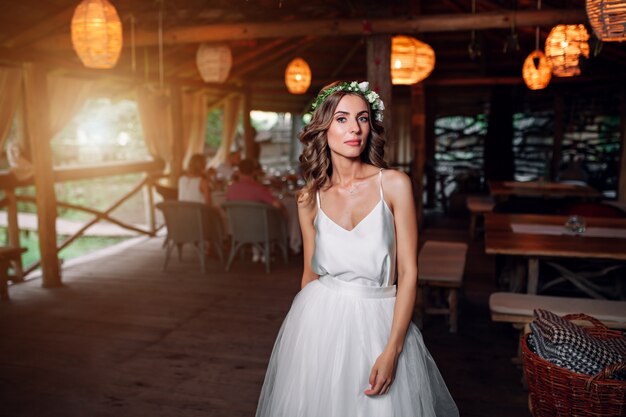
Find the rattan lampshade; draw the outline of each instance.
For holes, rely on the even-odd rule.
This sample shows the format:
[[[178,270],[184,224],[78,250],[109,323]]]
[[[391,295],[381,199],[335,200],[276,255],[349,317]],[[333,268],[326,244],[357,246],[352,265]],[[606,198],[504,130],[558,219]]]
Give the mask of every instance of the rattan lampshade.
[[[589,57],[588,33],[583,24],[577,25],[556,25],[550,32],[546,40],[545,47],[545,54],[551,65],[553,75],[560,77],[566,77],[580,75],[579,60],[580,56]]]
[[[71,36],[73,47],[83,64],[90,68],[107,69],[115,66],[119,58],[123,44],[122,33],[122,25],[115,7],[107,0],[83,0],[75,9],[71,23]]]
[[[414,84],[428,77],[434,68],[435,64],[435,55],[434,51],[429,45],[409,36],[400,35],[392,37],[391,62],[391,70],[392,84],[397,85],[401,84],[406,85]]]
[[[209,83],[222,83],[227,80],[232,64],[232,55],[229,46],[225,45],[221,45],[201,44],[198,48],[196,55],[196,65],[203,81]]]
[[[615,41],[620,42],[626,40],[626,1],[622,0],[586,0],[586,12],[594,32],[599,39],[605,42]]]
[[[545,88],[549,84],[552,74],[552,69],[550,64],[543,53],[538,50],[536,50],[529,54],[524,62],[522,70],[523,79],[530,90],[537,90]]]
[[[289,92],[293,94],[304,94],[310,86],[312,74],[308,64],[303,58],[294,58],[288,65],[285,71],[285,83]]]

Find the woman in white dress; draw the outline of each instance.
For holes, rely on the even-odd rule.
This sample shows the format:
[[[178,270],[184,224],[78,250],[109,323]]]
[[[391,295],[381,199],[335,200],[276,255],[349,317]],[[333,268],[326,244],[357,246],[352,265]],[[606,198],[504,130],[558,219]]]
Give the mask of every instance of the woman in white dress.
[[[256,417],[403,417],[458,416],[458,411],[432,358],[424,345],[420,332],[411,321],[416,293],[417,277],[417,227],[410,179],[401,172],[384,169],[383,151],[384,143],[382,120],[383,103],[367,83],[332,83],[322,90],[313,104],[313,118],[300,135],[305,150],[300,158],[306,185],[298,201],[303,241],[304,265],[300,292],[296,297],[278,335],[266,375]]]
[[[193,154],[189,160],[187,169],[184,174],[179,177],[178,184],[178,200],[181,201],[200,202],[211,206],[211,191],[205,173],[206,158],[201,154]]]

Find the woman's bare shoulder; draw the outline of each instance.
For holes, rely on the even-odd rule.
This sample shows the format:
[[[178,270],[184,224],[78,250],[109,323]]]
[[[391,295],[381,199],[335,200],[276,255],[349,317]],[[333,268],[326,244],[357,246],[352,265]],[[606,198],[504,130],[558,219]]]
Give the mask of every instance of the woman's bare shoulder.
[[[296,194],[296,198],[298,210],[304,213],[314,212],[316,207],[315,200],[315,196],[310,194],[310,192],[305,190],[301,190]]]
[[[404,193],[411,190],[412,185],[409,176],[405,173],[398,170],[391,169],[387,169],[383,171],[383,183],[385,192],[398,193]]]

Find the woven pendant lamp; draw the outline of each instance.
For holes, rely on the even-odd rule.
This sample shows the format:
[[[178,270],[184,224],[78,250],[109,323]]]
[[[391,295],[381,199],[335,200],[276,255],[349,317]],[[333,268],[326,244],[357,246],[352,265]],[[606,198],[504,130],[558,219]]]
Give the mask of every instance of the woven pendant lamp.
[[[604,42],[620,42],[626,40],[626,2],[623,0],[586,0],[586,10],[589,21],[597,37]]]
[[[308,64],[303,58],[294,58],[287,66],[285,73],[285,83],[289,92],[292,94],[304,94],[310,86],[312,74]]]
[[[71,36],[73,47],[85,67],[103,69],[114,68],[119,58],[123,44],[122,33],[122,25],[115,7],[107,0],[83,0],[75,9],[71,23]]]
[[[576,25],[556,25],[550,32],[546,40],[545,47],[545,54],[552,66],[552,72],[554,76],[563,77],[575,76],[580,74],[579,62],[580,56],[589,57],[589,35],[583,24]]]
[[[392,37],[391,58],[391,70],[392,84],[397,85],[409,85],[417,83],[428,77],[434,68],[435,64],[435,54],[433,50],[429,45],[409,36],[400,35]]]
[[[228,45],[221,45],[201,44],[198,48],[196,55],[196,65],[203,81],[209,83],[224,83],[228,78],[232,64],[232,53]]]
[[[528,88],[532,90],[537,90],[545,88],[550,82],[552,74],[552,69],[550,64],[543,53],[539,50],[535,50],[525,59],[522,70],[523,78]]]

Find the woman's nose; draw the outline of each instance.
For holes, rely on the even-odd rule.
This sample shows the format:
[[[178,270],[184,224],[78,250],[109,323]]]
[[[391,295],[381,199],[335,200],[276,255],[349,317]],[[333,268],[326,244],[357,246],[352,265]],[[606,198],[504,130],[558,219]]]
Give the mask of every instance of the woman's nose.
[[[358,133],[361,129],[361,127],[358,121],[359,120],[354,120],[351,125],[350,128],[350,132],[353,133]]]

